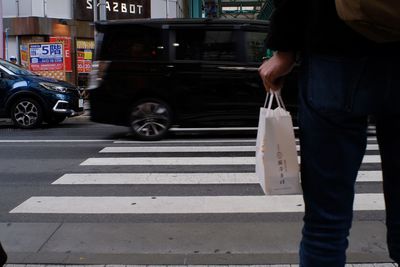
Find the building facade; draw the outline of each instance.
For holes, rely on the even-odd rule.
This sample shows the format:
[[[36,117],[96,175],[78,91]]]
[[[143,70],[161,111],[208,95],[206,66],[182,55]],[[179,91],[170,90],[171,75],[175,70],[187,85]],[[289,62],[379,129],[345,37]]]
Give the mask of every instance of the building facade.
[[[100,14],[94,12],[96,5],[101,0],[5,0],[3,4],[3,29],[5,33],[4,48],[4,58],[16,57],[18,63],[28,68],[30,63],[29,46],[35,43],[60,42],[64,44],[65,79],[71,82],[84,87],[87,82],[88,73],[90,72],[94,49],[94,30],[93,23],[96,15],[98,19]],[[190,16],[191,7],[187,0],[107,0],[105,5],[107,19],[128,19],[151,18],[182,18]]]

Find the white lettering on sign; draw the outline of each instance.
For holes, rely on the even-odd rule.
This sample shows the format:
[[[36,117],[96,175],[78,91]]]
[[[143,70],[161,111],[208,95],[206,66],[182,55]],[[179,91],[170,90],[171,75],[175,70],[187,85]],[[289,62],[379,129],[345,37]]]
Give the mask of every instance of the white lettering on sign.
[[[88,0],[86,1],[87,5],[87,9],[93,9],[93,5],[92,0]]]
[[[130,4],[117,2],[115,1],[106,1],[106,8],[109,12],[120,13],[140,14],[142,14],[143,10],[143,5]],[[88,9],[92,10],[93,8],[93,0],[86,0],[86,9]],[[99,6],[100,4],[96,5]]]

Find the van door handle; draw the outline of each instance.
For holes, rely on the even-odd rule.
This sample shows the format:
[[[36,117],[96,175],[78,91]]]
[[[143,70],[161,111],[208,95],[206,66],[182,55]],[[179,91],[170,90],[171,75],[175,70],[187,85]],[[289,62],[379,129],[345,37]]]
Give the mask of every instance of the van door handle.
[[[258,71],[258,68],[256,67],[248,67],[236,66],[234,67],[217,67],[218,69],[225,70],[244,71],[242,70],[247,71]]]
[[[167,68],[175,68],[175,66],[173,65],[166,65]]]

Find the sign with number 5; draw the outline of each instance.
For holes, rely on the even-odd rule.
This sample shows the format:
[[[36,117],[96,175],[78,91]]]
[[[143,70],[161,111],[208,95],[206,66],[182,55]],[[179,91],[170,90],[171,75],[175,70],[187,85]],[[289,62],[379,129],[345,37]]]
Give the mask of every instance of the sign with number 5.
[[[30,70],[35,71],[64,71],[65,69],[64,52],[62,43],[31,43],[28,50],[29,52],[29,62]]]

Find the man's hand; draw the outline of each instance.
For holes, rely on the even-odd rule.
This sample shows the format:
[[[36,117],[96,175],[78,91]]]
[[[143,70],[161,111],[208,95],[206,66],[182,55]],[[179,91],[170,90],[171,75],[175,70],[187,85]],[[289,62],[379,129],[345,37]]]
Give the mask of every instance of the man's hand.
[[[292,70],[295,63],[295,52],[276,52],[273,57],[268,60],[264,61],[264,63],[260,66],[258,70],[266,90],[267,91],[271,90],[276,91],[281,89],[284,81],[283,78],[286,75]]]

